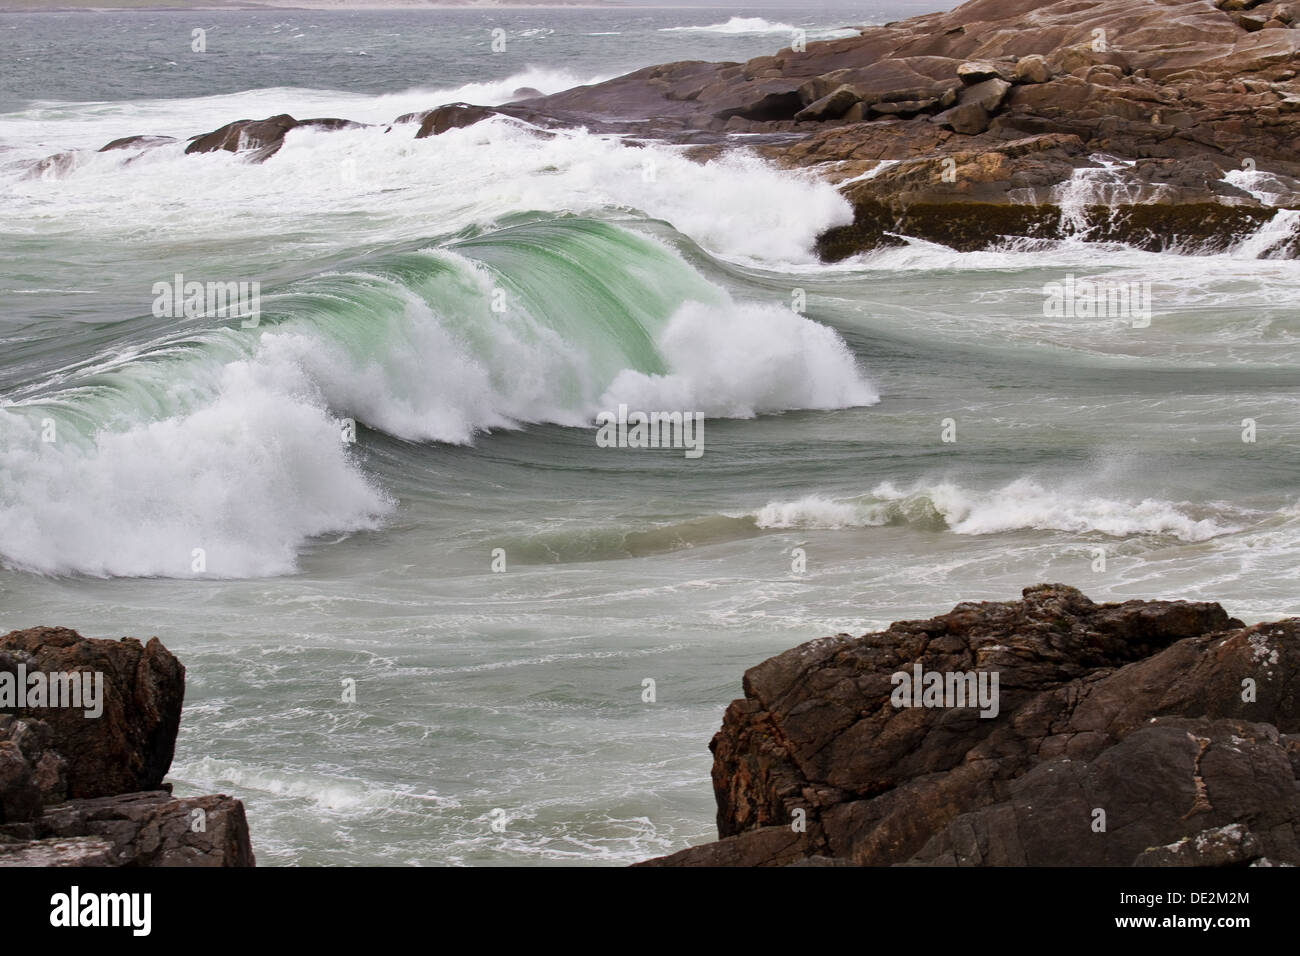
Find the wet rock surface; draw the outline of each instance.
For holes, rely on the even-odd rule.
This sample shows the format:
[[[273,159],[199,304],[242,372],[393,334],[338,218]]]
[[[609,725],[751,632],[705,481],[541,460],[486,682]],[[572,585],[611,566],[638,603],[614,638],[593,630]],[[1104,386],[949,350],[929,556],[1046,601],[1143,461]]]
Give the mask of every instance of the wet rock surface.
[[[854,222],[824,235],[818,249],[829,260],[897,243],[899,233],[966,249],[996,245],[1008,235],[1126,242],[1147,249],[1177,247],[1184,252],[1217,252],[1253,233],[1283,210],[1300,209],[1300,86],[1294,13],[1287,3],[1193,0],[974,0],[961,6],[738,62],[685,61],[648,67],[607,81],[547,95],[520,88],[507,105],[447,104],[397,118],[390,130],[415,122],[419,139],[500,116],[543,130],[572,126],[647,141],[697,145],[703,162],[723,148],[749,148],[784,166],[813,168],[843,188],[855,211]],[[331,130],[356,125],[340,119],[299,120],[283,114],[260,120],[240,120],[189,140],[187,154],[227,150],[261,163],[279,151],[288,132],[302,125]],[[61,176],[77,165],[75,153],[60,153],[32,165],[31,176]],[[126,137],[103,148],[156,148],[166,137]],[[1268,255],[1295,257],[1295,236],[1283,229]]]
[[[252,866],[254,861],[242,802],[224,795],[176,799],[163,781],[173,757],[184,695],[184,666],[158,641],[88,639],[67,628],[37,627],[0,636],[0,866]]]
[[[1064,584],[1026,588],[1022,601],[959,604],[952,612],[929,620],[898,622],[884,632],[815,640],[764,662],[744,674],[745,697],[731,704],[711,744],[719,840],[641,865],[785,865],[804,860],[859,865],[1300,865],[1300,618],[1245,627],[1214,603],[1148,600],[1099,605]],[[915,707],[900,703],[894,674],[997,675],[997,704],[992,714],[960,700]]]

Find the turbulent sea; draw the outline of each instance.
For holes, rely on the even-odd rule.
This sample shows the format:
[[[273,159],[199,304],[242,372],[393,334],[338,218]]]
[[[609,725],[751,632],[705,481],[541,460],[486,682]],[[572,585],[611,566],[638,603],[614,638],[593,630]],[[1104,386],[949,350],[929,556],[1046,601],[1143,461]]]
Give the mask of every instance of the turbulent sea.
[[[189,670],[185,713],[171,778],[179,794],[225,792],[245,800],[260,864],[623,864],[713,838],[709,741],[747,666],[811,638],[942,612],[960,600],[1004,600],[1040,580],[1075,584],[1095,599],[1210,598],[1248,622],[1300,612],[1300,263],[1268,258],[1270,235],[1246,236],[1226,254],[1193,256],[1066,241],[963,254],[920,241],[826,266],[811,251],[817,234],[852,217],[831,185],[738,154],[702,165],[663,145],[639,149],[577,130],[543,139],[502,118],[417,141],[411,127],[291,131],[281,152],[260,166],[228,153],[183,156],[184,141],[134,156],[94,150],[121,135],[202,133],[239,118],[336,116],[375,124],[446,102],[502,103],[520,86],[551,92],[673,59],[743,60],[787,45],[796,26],[816,38],[925,11],[932,2],[831,9],[520,10],[332,13],[302,11],[0,15],[0,596],[0,629],[63,624],[95,637],[159,636]],[[705,453],[597,446],[595,416],[618,406],[703,412]],[[155,283],[185,278],[260,282],[261,322],[154,315]],[[1149,288],[1151,321],[1046,314],[1044,287],[1071,277]],[[28,163],[62,151],[72,158],[42,177]],[[190,51],[192,29],[206,29],[207,53]],[[356,443],[340,441],[340,419],[356,421]],[[506,51],[492,53],[492,29],[506,30]]]

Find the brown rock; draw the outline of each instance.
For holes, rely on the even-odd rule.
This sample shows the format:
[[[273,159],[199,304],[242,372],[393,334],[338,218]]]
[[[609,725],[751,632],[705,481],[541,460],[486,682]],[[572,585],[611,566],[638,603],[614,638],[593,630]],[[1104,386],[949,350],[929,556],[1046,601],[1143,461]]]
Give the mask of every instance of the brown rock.
[[[988,111],[978,102],[966,102],[935,115],[932,121],[939,125],[965,135],[974,135],[985,132],[989,128],[990,118]]]
[[[1052,72],[1044,57],[1038,54],[1032,54],[1020,58],[1016,63],[1013,74],[1015,81],[1019,83],[1031,83],[1035,84],[1048,82],[1052,77]]]
[[[58,839],[10,844],[0,843],[0,867],[108,867],[117,865],[114,861],[111,842],[101,837],[74,837],[66,839]]]
[[[193,137],[185,150],[187,154],[221,151],[238,152],[250,152],[253,162],[263,162],[282,147],[284,135],[300,124],[289,114],[280,114],[263,120],[239,120],[206,134]]]
[[[958,101],[962,105],[971,103],[979,105],[988,113],[994,113],[1000,108],[1006,95],[1011,88],[1011,84],[1004,80],[994,77],[972,85],[963,90],[959,96]]]
[[[199,866],[243,867],[255,865],[243,803],[223,794],[179,799],[164,791],[152,791],[85,800],[76,800],[46,809],[36,831],[37,842],[82,837],[103,837],[111,842],[111,865],[184,867]]]
[[[39,627],[0,636],[0,670],[16,674],[21,663],[28,672],[102,674],[102,715],[87,718],[85,708],[39,707],[9,709],[5,712],[45,722],[52,734],[55,749],[67,761],[66,780],[69,797],[93,797],[158,788],[171,763],[179,724],[184,688],[184,667],[155,637],[144,645],[131,637],[116,641],[83,638],[70,629]]]
[[[1156,601],[1098,605],[1063,584],[1028,587],[1021,602],[963,604],[932,620],[896,623],[882,633],[819,639],[772,658],[745,673],[745,697],[732,703],[712,744],[720,842],[657,860],[662,865],[788,865],[791,852],[866,865],[1151,865],[1192,860],[1201,865],[1286,865],[1300,862],[1300,737],[1300,681],[1300,619],[1245,627],[1213,603]],[[919,668],[926,673],[999,675],[1000,699],[989,717],[960,700],[938,707],[898,706],[895,675]],[[791,829],[798,810],[806,833]]]
[[[151,135],[134,135],[113,140],[99,149],[100,152],[132,148],[150,148],[171,143],[176,141],[175,137]]]
[[[443,133],[450,129],[467,127],[496,114],[492,109],[460,103],[438,107],[425,114],[415,138],[419,139]]]
[[[54,734],[49,724],[44,721],[27,718],[16,718],[7,714],[0,714],[0,741],[8,741],[17,747],[22,758],[28,766],[32,781],[39,790],[42,804],[60,803],[67,798],[66,759],[54,749]]]
[[[928,229],[913,236],[963,247],[981,237],[1060,235],[1053,193],[1099,152],[1129,161],[1162,160],[1189,166],[1206,155],[1238,169],[1247,157],[1276,175],[1300,176],[1300,93],[1290,87],[1300,55],[1300,31],[1276,28],[1295,19],[1287,4],[1226,0],[1218,8],[1199,0],[1038,0],[973,0],[954,9],[864,29],[859,35],[810,43],[805,50],[782,49],[741,63],[685,61],[647,67],[614,79],[545,96],[519,89],[524,101],[491,108],[456,103],[398,118],[418,122],[423,137],[502,113],[540,130],[573,126],[625,136],[628,143],[664,141],[693,146],[693,157],[717,156],[720,148],[752,147],[783,166],[835,169],[872,160],[948,157],[952,152],[977,149],[989,152],[999,177],[967,190],[960,179],[946,195],[919,197],[933,207],[909,212],[897,198],[878,194],[858,201],[856,225],[823,237],[820,245],[842,256],[880,243],[875,224],[902,216],[903,226]],[[1130,171],[1136,165],[1115,170],[1111,193],[1097,196],[1088,231],[1073,237],[1162,248],[1169,228],[1207,252],[1227,248],[1290,201],[1229,195],[1203,165],[1201,179],[1178,189],[1155,188]],[[242,120],[190,142],[189,150],[244,149],[256,161],[272,154],[298,120],[281,116],[255,122]],[[1011,156],[1001,145],[1041,135],[1075,137],[1081,146],[1067,164],[1044,164],[1032,156]],[[28,176],[60,176],[74,169],[78,154],[70,151],[31,165]],[[1295,256],[1297,244],[1288,238],[1268,254]],[[983,227],[976,220],[991,213],[985,204],[1042,207],[996,209]],[[330,129],[349,124],[342,120],[310,120]],[[1141,208],[1148,205],[1182,205],[1181,211]],[[852,249],[853,235],[867,244]]]
[[[16,745],[10,741],[0,741],[0,823],[22,822],[33,819],[40,814],[42,803],[40,790],[33,778],[31,768]]]
[[[1001,78],[1001,72],[995,64],[985,61],[968,61],[960,65],[957,69],[957,76],[965,85],[974,85],[993,78]]]
[[[841,85],[832,92],[803,108],[793,117],[797,121],[820,121],[839,118],[862,99],[851,86]]]

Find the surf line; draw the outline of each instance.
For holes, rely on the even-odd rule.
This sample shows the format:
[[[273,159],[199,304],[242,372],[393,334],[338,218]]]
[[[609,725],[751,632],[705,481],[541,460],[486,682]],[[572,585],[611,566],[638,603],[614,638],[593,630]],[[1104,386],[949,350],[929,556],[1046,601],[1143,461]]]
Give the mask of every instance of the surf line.
[[[684,458],[699,459],[704,453],[704,416],[702,412],[680,411],[629,411],[627,404],[619,404],[617,412],[602,411],[596,415],[597,432],[596,443],[599,448],[665,448],[684,449]]]

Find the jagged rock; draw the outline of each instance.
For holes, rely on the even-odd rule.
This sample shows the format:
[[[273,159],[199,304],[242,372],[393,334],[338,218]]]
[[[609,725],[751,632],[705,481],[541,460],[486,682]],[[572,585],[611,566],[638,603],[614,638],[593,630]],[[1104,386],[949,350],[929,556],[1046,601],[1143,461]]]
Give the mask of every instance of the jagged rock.
[[[158,788],[170,765],[179,725],[184,688],[184,667],[155,637],[144,645],[131,637],[116,641],[85,638],[66,628],[37,627],[0,636],[0,670],[16,675],[21,664],[27,672],[102,675],[102,715],[86,716],[86,708],[54,707],[1,708],[7,714],[44,721],[56,742],[53,747],[67,762],[66,776],[67,794],[72,797],[93,797]]]
[[[421,123],[434,110],[430,109],[428,110],[417,111],[400,115],[392,122],[395,124],[403,124],[412,122]]]
[[[255,865],[243,803],[222,794],[179,799],[162,790],[66,802],[46,809],[41,819],[20,833],[28,844],[59,842],[74,838],[97,837],[109,841],[108,866],[213,866],[242,867]]]
[[[1076,865],[1215,866],[1242,864],[1276,850],[1284,860],[1300,860],[1300,848],[1292,828],[1300,815],[1295,776],[1271,726],[1235,720],[1154,719],[1090,761],[1063,757],[1044,761],[1009,785],[1009,800],[956,817],[909,861],[913,865],[1050,865],[1068,861]],[[1270,836],[1259,840],[1238,821],[1246,819]]]
[[[862,99],[851,86],[841,85],[832,92],[803,108],[793,117],[797,121],[818,121],[840,118],[854,105]]]
[[[243,803],[223,795],[174,798],[162,780],[171,764],[184,694],[184,668],[155,637],[144,645],[132,638],[113,641],[84,638],[70,629],[37,627],[0,636],[0,807],[0,866],[253,866],[254,861]],[[35,674],[42,675],[46,687],[61,687],[57,702],[49,691],[44,698],[18,697],[18,686],[31,693]],[[69,706],[68,693],[75,685],[84,693]]]
[[[818,639],[764,662],[745,673],[745,697],[732,703],[712,744],[720,843],[691,848],[653,862],[662,865],[788,864],[792,853],[869,865],[1146,865],[1194,852],[1200,863],[1300,863],[1300,681],[1300,618],[1246,627],[1212,603],[1153,601],[1094,604],[1073,587],[1042,585],[1025,589],[1022,601],[964,603],[934,620],[898,622],[882,633]],[[995,707],[967,706],[960,698],[943,706],[899,706],[896,674],[913,675],[999,675]]]
[[[40,793],[40,802],[45,805],[61,802],[67,798],[66,759],[54,749],[54,734],[49,724],[44,721],[27,718],[16,718],[7,714],[0,714],[0,742],[12,742],[27,765],[31,779]]]

